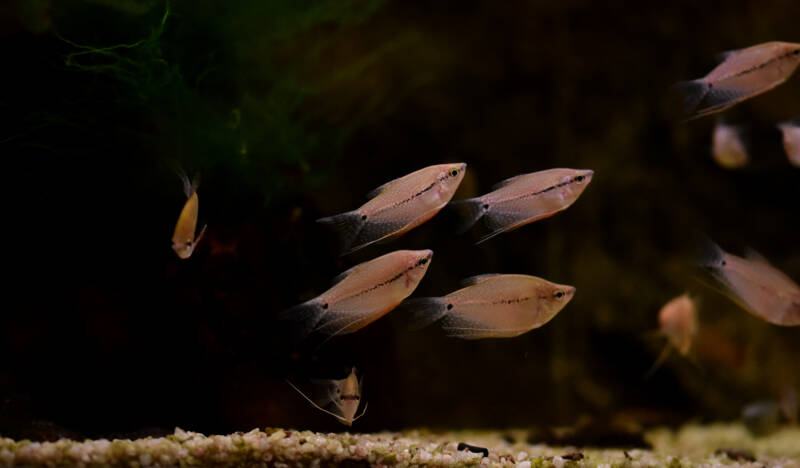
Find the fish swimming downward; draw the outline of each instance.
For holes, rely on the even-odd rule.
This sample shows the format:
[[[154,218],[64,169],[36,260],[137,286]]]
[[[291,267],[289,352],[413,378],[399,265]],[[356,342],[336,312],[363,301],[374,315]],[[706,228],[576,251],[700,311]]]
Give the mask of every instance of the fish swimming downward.
[[[343,251],[342,256],[374,243],[393,239],[420,225],[434,216],[450,201],[464,176],[466,164],[456,163],[430,166],[384,184],[368,194],[369,201],[356,210],[326,218],[318,219],[319,223],[331,225],[339,232]]]
[[[592,179],[594,171],[557,168],[516,176],[501,182],[494,187],[494,191],[479,197],[452,202],[451,205],[462,212],[466,220],[459,232],[465,232],[479,220],[483,219],[490,232],[477,242],[483,242],[501,233],[513,230],[529,223],[548,217],[566,209],[575,202]]]
[[[331,337],[357,331],[391,311],[414,291],[426,272],[433,255],[432,250],[399,250],[360,264],[342,273],[334,279],[334,285],[320,296],[282,312],[281,318],[298,321],[303,324],[303,336],[313,332],[319,332]]]
[[[800,44],[774,41],[720,54],[721,63],[703,78],[676,84],[676,88],[682,88],[685,92],[685,110],[689,120],[723,111],[743,101],[768,91],[785,82],[793,73],[800,62]]]
[[[783,146],[789,161],[794,167],[800,167],[800,116],[792,120],[778,124],[778,127],[782,133]]]
[[[762,256],[753,250],[744,258],[727,253],[714,243],[708,241],[700,265],[709,269],[714,277],[721,283],[734,301],[750,313],[772,324],[783,326],[800,326],[800,286],[782,272],[774,267]]]
[[[699,325],[697,315],[697,307],[695,302],[687,293],[669,300],[658,312],[659,333],[666,338],[667,342],[656,361],[646,375],[647,378],[658,369],[668,357],[671,350],[675,349],[684,357],[688,355],[698,331]]]
[[[413,311],[413,328],[421,328],[439,320],[448,336],[466,339],[501,338],[517,336],[544,325],[554,317],[573,297],[576,288],[571,286],[556,284],[534,276],[515,274],[487,274],[466,279],[463,283],[465,287],[443,297],[411,299],[402,306]]]
[[[727,169],[735,169],[743,167],[749,162],[750,158],[747,148],[743,140],[740,127],[718,122],[713,130],[711,151],[713,159],[721,167]]]
[[[204,226],[199,234],[195,237],[199,208],[199,199],[197,193],[197,189],[198,183],[196,178],[190,182],[186,174],[181,172],[178,176],[182,179],[184,189],[187,199],[177,221],[172,238],[172,248],[180,259],[188,259],[192,254],[196,246],[203,237],[206,231],[207,225]]]
[[[350,373],[345,379],[337,380],[326,380],[314,381],[320,387],[319,398],[312,399],[287,379],[288,384],[316,408],[334,417],[342,423],[349,427],[355,421],[364,415],[368,406],[365,404],[361,414],[356,416],[361,400],[363,381],[357,378],[355,366]],[[326,405],[332,407],[332,411],[325,409]]]

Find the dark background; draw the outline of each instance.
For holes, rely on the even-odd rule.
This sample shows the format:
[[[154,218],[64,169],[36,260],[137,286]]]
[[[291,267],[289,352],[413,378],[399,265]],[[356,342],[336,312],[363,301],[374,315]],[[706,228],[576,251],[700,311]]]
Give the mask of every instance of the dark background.
[[[748,125],[753,163],[739,171],[723,171],[708,156],[714,117],[681,124],[681,98],[669,91],[673,82],[700,77],[713,68],[715,53],[773,40],[800,42],[800,5],[795,0],[706,2],[474,1],[271,1],[20,0],[0,4],[0,55],[2,62],[0,149],[4,163],[5,299],[0,320],[0,434],[13,437],[101,437],[159,434],[175,427],[215,434],[271,425],[320,430],[343,430],[335,420],[313,409],[282,380],[344,376],[352,364],[364,375],[368,414],[354,428],[361,431],[427,426],[450,428],[571,424],[581,415],[608,417],[625,413],[645,424],[736,418],[747,401],[775,397],[787,382],[798,388],[798,330],[767,325],[703,284],[692,262],[693,235],[703,232],[734,253],[755,247],[791,277],[800,278],[798,170],[788,165],[775,124],[800,113],[800,77],[729,112],[727,121]],[[322,348],[295,342],[275,313],[325,291],[334,275],[355,264],[400,248],[432,248],[436,255],[415,296],[442,295],[455,289],[462,278],[487,272],[528,273],[577,287],[576,297],[550,324],[515,339],[472,341],[447,340],[437,327],[411,333],[403,316],[392,313],[357,333],[332,340]],[[339,259],[334,235],[315,223],[315,219],[356,208],[370,189],[427,165],[458,161],[470,164],[456,199],[478,195],[508,176],[555,167],[593,168],[596,177],[570,210],[476,246],[474,235],[455,236],[453,214],[446,211],[398,240]],[[690,358],[672,357],[652,378],[642,379],[665,342],[654,332],[659,306],[686,290],[700,298],[702,329]],[[200,222],[209,224],[207,235],[190,260],[180,261],[170,249],[170,236],[185,198],[174,168],[200,173]]]

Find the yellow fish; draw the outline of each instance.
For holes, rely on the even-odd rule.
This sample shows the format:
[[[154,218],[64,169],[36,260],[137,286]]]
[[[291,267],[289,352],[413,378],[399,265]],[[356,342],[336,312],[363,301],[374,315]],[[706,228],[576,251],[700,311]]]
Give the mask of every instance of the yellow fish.
[[[778,127],[782,133],[783,146],[789,161],[794,167],[800,167],[800,117],[799,117],[792,120],[778,124]]]
[[[411,299],[403,306],[414,310],[413,327],[420,328],[440,320],[443,328],[448,336],[466,339],[498,338],[515,337],[546,324],[572,299],[576,288],[571,286],[556,284],[534,276],[515,274],[486,274],[467,279],[462,283],[465,287],[443,297]]]
[[[726,169],[735,169],[743,167],[749,162],[750,158],[745,144],[741,136],[741,130],[739,127],[718,122],[713,130],[712,139],[712,157],[719,166]]]
[[[709,269],[713,275],[724,287],[734,301],[750,313],[772,324],[783,326],[800,326],[800,286],[782,272],[774,267],[762,256],[754,251],[750,251],[745,259],[728,253],[712,242],[708,240],[706,250],[699,264]]]
[[[793,73],[800,62],[800,44],[776,41],[761,44],[743,49],[726,52],[720,55],[722,62],[705,77],[690,81],[678,83],[676,87],[685,89],[685,108],[690,120],[723,111],[745,100],[766,92],[785,82]]]
[[[330,217],[319,219],[319,223],[331,225],[339,231],[344,255],[380,241],[386,241],[397,237],[428,220],[440,211],[449,202],[463,178],[466,167],[465,163],[455,163],[429,166],[383,185],[368,194],[369,201],[356,210]]]
[[[334,285],[327,291],[315,298],[281,313],[282,318],[303,322],[304,333],[317,332],[332,336],[351,333],[357,331],[391,311],[415,290],[420,280],[424,277],[433,255],[432,250],[399,250],[360,264],[342,273],[334,279]]]
[[[354,366],[350,373],[345,379],[337,380],[326,380],[316,381],[316,383],[322,386],[322,396],[315,401],[310,398],[296,386],[287,380],[287,383],[317,409],[326,413],[334,417],[347,426],[352,426],[353,422],[360,418],[365,414],[367,407],[366,402],[360,415],[355,416],[360,404],[363,384],[363,376],[360,381],[356,375],[356,369]],[[326,406],[331,406],[333,411],[325,409]]]
[[[197,226],[199,207],[199,199],[197,193],[197,181],[190,182],[188,178],[184,173],[180,173],[187,199],[177,221],[172,238],[172,248],[180,259],[188,259],[192,254],[196,246],[202,238],[208,225],[204,225],[199,235],[195,239],[196,226]]]
[[[524,225],[553,215],[558,212],[566,209],[576,201],[593,177],[593,171],[557,168],[521,175],[506,180],[496,185],[494,191],[480,197],[452,202],[453,206],[463,212],[466,220],[459,232],[466,231],[480,219],[484,219],[485,224],[491,232],[480,239],[479,244],[503,232],[511,231]]]

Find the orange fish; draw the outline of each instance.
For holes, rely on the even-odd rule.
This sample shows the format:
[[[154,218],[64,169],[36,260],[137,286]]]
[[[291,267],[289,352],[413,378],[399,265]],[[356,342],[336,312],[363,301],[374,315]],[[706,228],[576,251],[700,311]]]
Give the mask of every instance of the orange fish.
[[[665,304],[658,313],[659,333],[666,338],[667,342],[656,361],[646,375],[647,378],[654,373],[664,362],[668,358],[670,351],[674,348],[683,356],[687,356],[693,343],[698,330],[697,307],[693,299],[687,293],[674,298]]]
[[[664,305],[659,312],[658,317],[660,331],[667,339],[670,345],[677,349],[681,355],[686,356],[690,349],[698,329],[697,308],[695,302],[686,293],[671,300]]]
[[[737,126],[728,125],[718,121],[713,131],[712,138],[712,157],[719,166],[726,169],[735,169],[743,167],[748,163],[750,159],[747,148],[741,135],[741,128]]]
[[[287,379],[287,383],[316,408],[334,417],[347,426],[352,426],[353,422],[362,417],[366,413],[367,405],[366,403],[360,415],[355,416],[360,404],[363,384],[363,376],[360,381],[356,375],[356,369],[354,366],[350,373],[345,379],[337,380],[327,380],[315,381],[318,385],[322,386],[322,395],[314,401]],[[325,409],[326,406],[332,406],[332,411]]]
[[[768,91],[785,82],[793,73],[800,62],[800,44],[774,41],[720,54],[722,62],[706,76],[692,81],[678,83],[676,87],[685,89],[685,108],[690,120],[723,111],[743,101]]]
[[[181,172],[178,176],[182,179],[184,189],[187,199],[177,221],[172,238],[172,248],[180,259],[188,259],[192,254],[196,246],[202,238],[208,225],[204,225],[199,235],[195,239],[196,226],[197,226],[199,207],[199,199],[197,193],[197,179],[191,182],[185,174]]]
[[[313,299],[283,312],[281,317],[303,322],[305,334],[316,332],[332,336],[354,332],[376,320],[392,310],[414,291],[426,272],[433,254],[432,250],[399,250],[360,264],[342,273],[334,279],[334,284],[328,291]]]
[[[790,163],[796,167],[800,167],[800,117],[799,117],[792,120],[778,124],[778,128],[782,131],[783,146]]]
[[[403,306],[414,310],[414,328],[421,328],[441,319],[443,328],[448,336],[469,339],[515,337],[546,324],[570,301],[576,289],[571,286],[556,284],[534,276],[514,274],[486,274],[464,280],[464,288],[442,297],[411,299]]]
[[[480,219],[483,219],[490,232],[479,240],[479,244],[503,232],[511,231],[524,225],[553,215],[558,212],[567,209],[581,194],[593,177],[593,170],[562,169],[558,168],[520,175],[501,182],[494,187],[494,191],[480,197],[452,202],[453,206],[465,214],[466,222],[459,231],[466,231]]]
[[[773,266],[762,256],[754,251],[750,251],[745,259],[728,253],[712,242],[708,240],[706,250],[699,264],[709,269],[713,275],[723,286],[733,300],[750,313],[772,324],[784,326],[793,326],[800,325],[800,287],[791,279]]]
[[[456,163],[429,166],[383,185],[368,194],[369,201],[356,210],[330,217],[319,219],[320,223],[332,225],[339,231],[344,255],[380,241],[386,241],[397,237],[418,226],[434,216],[449,202],[462,180],[466,167],[465,163]]]

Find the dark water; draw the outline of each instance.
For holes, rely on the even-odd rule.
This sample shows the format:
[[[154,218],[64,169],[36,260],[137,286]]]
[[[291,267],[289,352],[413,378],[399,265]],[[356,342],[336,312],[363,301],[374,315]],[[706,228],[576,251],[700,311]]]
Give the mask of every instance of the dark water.
[[[308,405],[284,383],[284,376],[342,377],[353,364],[364,374],[369,411],[355,429],[366,431],[423,426],[462,428],[571,424],[582,415],[604,417],[625,414],[645,424],[736,418],[747,401],[775,398],[786,383],[800,388],[798,329],[776,327],[756,319],[701,282],[692,262],[694,233],[703,232],[734,253],[753,246],[791,277],[800,279],[797,171],[786,162],[774,124],[800,113],[800,77],[725,114],[728,121],[749,125],[753,163],[742,171],[723,171],[708,156],[714,117],[680,124],[680,97],[669,92],[672,82],[700,77],[714,66],[714,53],[773,40],[800,42],[800,4],[794,1],[676,2],[659,6],[643,2],[347,1],[45,1],[16,1],[0,6],[2,73],[0,148],[4,157],[6,293],[0,325],[0,433],[13,437],[104,436],[157,433],[178,426],[211,434],[269,426],[338,431],[343,426]],[[436,257],[415,296],[439,296],[456,289],[461,278],[491,272],[531,274],[578,287],[575,298],[550,324],[514,339],[466,341],[445,338],[437,327],[410,333],[403,317],[392,313],[357,333],[336,339],[319,349],[294,342],[274,314],[326,290],[332,277],[359,262],[402,248],[432,248]],[[457,161],[470,164],[456,199],[487,192],[494,183],[516,174],[556,167],[593,168],[594,180],[570,210],[476,246],[476,236],[455,236],[453,214],[445,212],[396,241],[338,258],[335,237],[314,220],[358,207],[374,187],[427,165]],[[674,355],[651,379],[642,379],[665,342],[654,333],[659,306],[685,290],[701,298],[701,338],[688,360]],[[184,200],[175,166],[200,174],[200,222],[210,224],[207,236],[189,261],[180,261],[169,248],[172,229]]]

